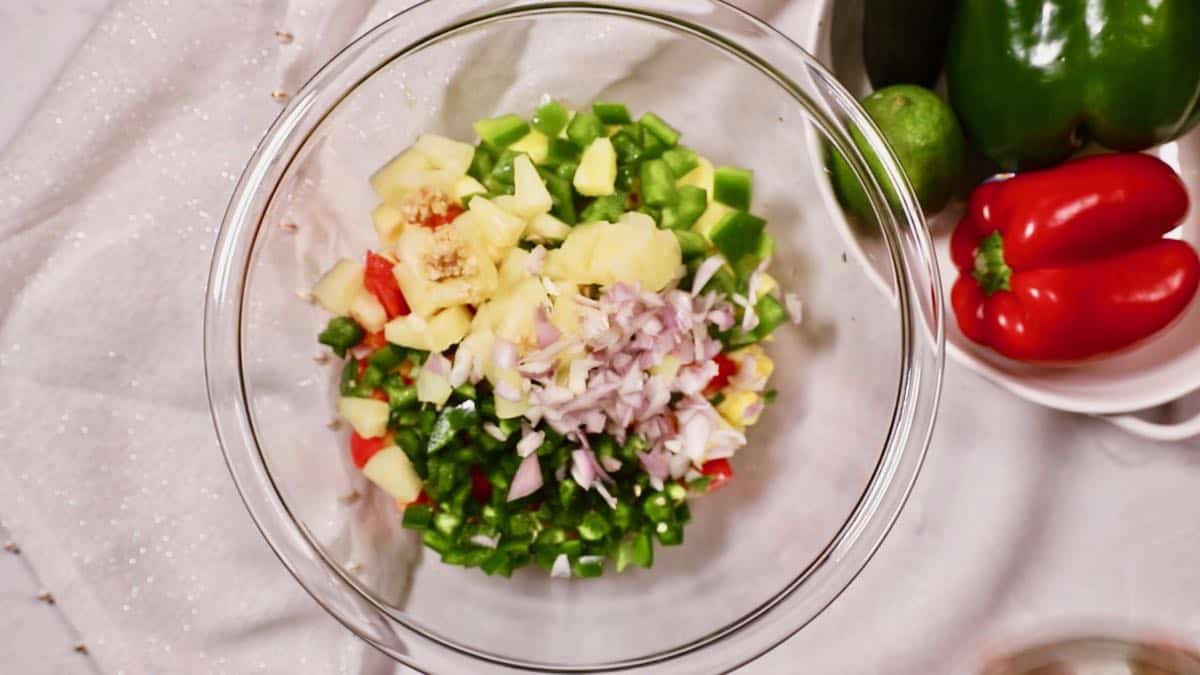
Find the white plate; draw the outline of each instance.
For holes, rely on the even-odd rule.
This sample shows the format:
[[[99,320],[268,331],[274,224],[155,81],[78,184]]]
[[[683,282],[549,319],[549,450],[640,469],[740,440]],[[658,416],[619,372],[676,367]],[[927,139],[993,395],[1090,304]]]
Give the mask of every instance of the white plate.
[[[952,359],[1027,400],[1060,410],[1097,415],[1113,415],[1146,409],[1176,400],[1200,388],[1200,302],[1194,302],[1173,326],[1130,351],[1091,363],[1070,367],[1038,367],[1013,361],[977,345],[964,337],[953,320],[947,321],[947,348]],[[807,39],[817,57],[829,66],[851,93],[860,97],[871,91],[863,66],[861,34],[862,0],[824,0]],[[1191,194],[1194,204],[1184,224],[1167,235],[1200,244],[1200,136],[1195,132],[1151,151],[1179,171]],[[876,284],[886,293],[892,294],[890,264],[884,242],[855,232],[844,219],[835,218],[835,223]],[[964,206],[957,202],[929,219],[941,267],[946,298],[958,274],[949,258],[949,235]],[[1200,418],[1169,425],[1148,424],[1136,418],[1123,416],[1110,419],[1133,432],[1165,440],[1181,439],[1200,433]],[[824,185],[822,196],[832,207],[838,203],[830,185]],[[816,142],[810,160],[820,167],[825,163]],[[830,213],[841,213],[839,208],[831,208]]]

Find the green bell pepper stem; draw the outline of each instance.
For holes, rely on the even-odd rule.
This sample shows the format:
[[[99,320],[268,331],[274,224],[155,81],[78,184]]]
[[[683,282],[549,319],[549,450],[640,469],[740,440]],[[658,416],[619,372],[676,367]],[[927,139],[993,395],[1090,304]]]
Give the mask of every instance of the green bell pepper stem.
[[[473,126],[482,141],[495,148],[505,148],[524,137],[530,130],[530,124],[515,114],[510,114],[495,118],[475,122]]]
[[[318,336],[319,343],[329,346],[339,357],[344,357],[347,350],[360,342],[364,335],[364,331],[354,320],[347,317],[335,317],[328,322],[326,327]]]
[[[593,111],[602,123],[606,125],[621,125],[631,123],[632,119],[626,106],[618,103],[597,102],[593,104]]]
[[[569,113],[563,105],[555,100],[549,100],[538,107],[533,116],[531,122],[532,127],[546,136],[552,138],[556,137],[568,124]]]
[[[969,136],[985,154],[1009,170],[1033,168],[1061,161],[1092,140],[1108,148],[1130,151],[1146,149],[1178,137],[1200,120],[1200,3],[1195,0],[1118,1],[1044,0],[963,0],[958,5],[947,48],[946,69],[950,99]]]
[[[1010,291],[1012,270],[1005,261],[1004,256],[1002,235],[997,231],[982,240],[978,246],[975,259],[975,268],[973,275],[980,285],[985,294],[989,296],[999,291]]]
[[[668,164],[662,159],[642,161],[640,168],[640,175],[642,200],[646,205],[663,207],[674,204],[677,198],[677,192],[674,184],[675,178]]]
[[[455,406],[445,408],[437,417],[430,432],[425,452],[431,454],[447,446],[459,431],[478,424],[480,419],[474,400],[467,400]]]

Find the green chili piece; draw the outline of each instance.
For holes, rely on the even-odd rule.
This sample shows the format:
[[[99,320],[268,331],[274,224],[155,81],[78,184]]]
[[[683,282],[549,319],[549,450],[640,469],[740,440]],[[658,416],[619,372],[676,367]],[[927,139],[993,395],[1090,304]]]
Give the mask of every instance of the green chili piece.
[[[655,524],[654,531],[660,544],[664,546],[674,546],[682,544],[683,538],[682,526],[676,523],[660,522]]]
[[[605,134],[604,125],[593,112],[584,111],[576,113],[567,127],[566,133],[569,140],[579,147],[585,149],[596,139]]]
[[[619,192],[599,197],[585,207],[579,217],[582,222],[591,222],[604,221],[614,223],[618,221],[625,211],[625,202],[626,196]]]
[[[405,348],[390,343],[372,353],[368,360],[369,365],[377,368],[386,373],[390,372],[401,364],[407,355]]]
[[[328,323],[326,327],[318,336],[318,342],[328,346],[340,357],[345,357],[346,351],[360,342],[364,336],[364,332],[357,322],[347,317],[334,317]]]
[[[582,558],[572,563],[572,574],[577,577],[584,578],[592,578],[602,576],[604,563],[602,556],[588,556],[586,559]]]
[[[665,151],[662,155],[662,159],[670,166],[673,174],[676,178],[680,178],[699,166],[699,159],[695,152],[690,149],[683,146],[679,146]]]
[[[560,138],[552,138],[549,142],[547,150],[547,164],[557,166],[567,162],[578,163],[582,153],[581,149],[569,140]]]
[[[509,114],[495,118],[477,121],[473,125],[476,132],[483,141],[494,148],[505,148],[524,137],[530,131],[530,126],[525,120],[514,114]]]
[[[675,147],[680,137],[680,133],[659,116],[651,112],[647,112],[639,119],[638,123],[647,133],[660,141],[668,148]]]
[[[589,511],[584,516],[578,527],[579,536],[586,541],[598,541],[604,538],[608,534],[611,529],[610,523],[597,511]]]
[[[404,509],[402,520],[403,527],[410,529],[423,531],[429,528],[433,514],[432,508],[428,505],[424,504],[411,504]]]
[[[533,116],[531,122],[532,127],[548,137],[554,138],[567,126],[570,115],[567,109],[557,100],[549,100],[538,107]]]
[[[474,400],[467,400],[454,406],[445,407],[437,417],[430,432],[426,448],[426,452],[431,454],[447,446],[459,431],[478,424],[480,419]]]
[[[593,111],[602,123],[606,125],[620,125],[632,123],[632,119],[627,108],[624,104],[605,102],[597,102],[593,104]]]
[[[658,492],[648,497],[643,504],[643,511],[650,520],[656,523],[660,523],[670,519],[673,512],[669,499],[663,492]]]

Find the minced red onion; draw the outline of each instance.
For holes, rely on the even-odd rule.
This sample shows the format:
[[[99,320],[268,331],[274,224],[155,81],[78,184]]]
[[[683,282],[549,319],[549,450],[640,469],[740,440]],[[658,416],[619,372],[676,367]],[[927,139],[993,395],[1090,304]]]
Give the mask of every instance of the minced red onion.
[[[725,263],[724,258],[720,255],[713,255],[708,258],[698,267],[694,277],[691,291],[692,295],[698,295],[701,291]]]
[[[553,562],[550,574],[551,578],[571,578],[570,563],[567,554],[559,554]]]
[[[534,453],[541,445],[544,441],[545,437],[545,433],[541,431],[535,431],[528,424],[524,424],[523,435],[516,447],[518,455],[524,458],[528,457]]]
[[[499,541],[498,537],[489,536],[481,534],[477,534],[469,537],[470,542],[478,546],[485,548],[493,549],[497,548]]]
[[[802,324],[804,307],[802,300],[794,293],[789,292],[784,294],[785,306],[789,314],[790,320],[793,324],[798,326]]]
[[[457,387],[468,380],[472,371],[474,363],[474,356],[468,347],[460,346],[456,352],[453,364],[448,378],[451,387]]]
[[[501,429],[496,424],[489,421],[484,423],[482,429],[490,436],[499,441],[504,441],[508,438]]]
[[[526,259],[524,267],[526,272],[532,276],[536,276],[540,275],[547,256],[547,249],[540,245],[536,245],[529,253]]]
[[[449,374],[451,367],[449,360],[440,353],[434,353],[429,355],[424,364],[423,369],[435,375],[445,376]]]
[[[361,360],[368,358],[373,351],[373,348],[364,344],[359,344],[349,349],[349,353],[354,359]]]
[[[493,363],[498,367],[504,369],[509,369],[516,366],[519,353],[515,344],[501,337],[496,337],[493,342],[492,355]]]
[[[538,459],[534,453],[525,458],[519,466],[513,478],[507,497],[507,501],[513,501],[529,495],[538,490],[543,485],[543,479]]]

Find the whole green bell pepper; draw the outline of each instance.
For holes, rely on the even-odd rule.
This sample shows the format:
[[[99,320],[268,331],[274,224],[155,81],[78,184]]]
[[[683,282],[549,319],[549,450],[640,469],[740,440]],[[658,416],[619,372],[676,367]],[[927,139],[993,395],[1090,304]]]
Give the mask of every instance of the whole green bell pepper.
[[[951,33],[946,62],[950,99],[969,135],[983,152],[1009,170],[1049,165],[1065,159],[1091,139],[1114,150],[1140,150],[1171,140],[1188,130],[1200,117],[1200,0],[961,0]]]

